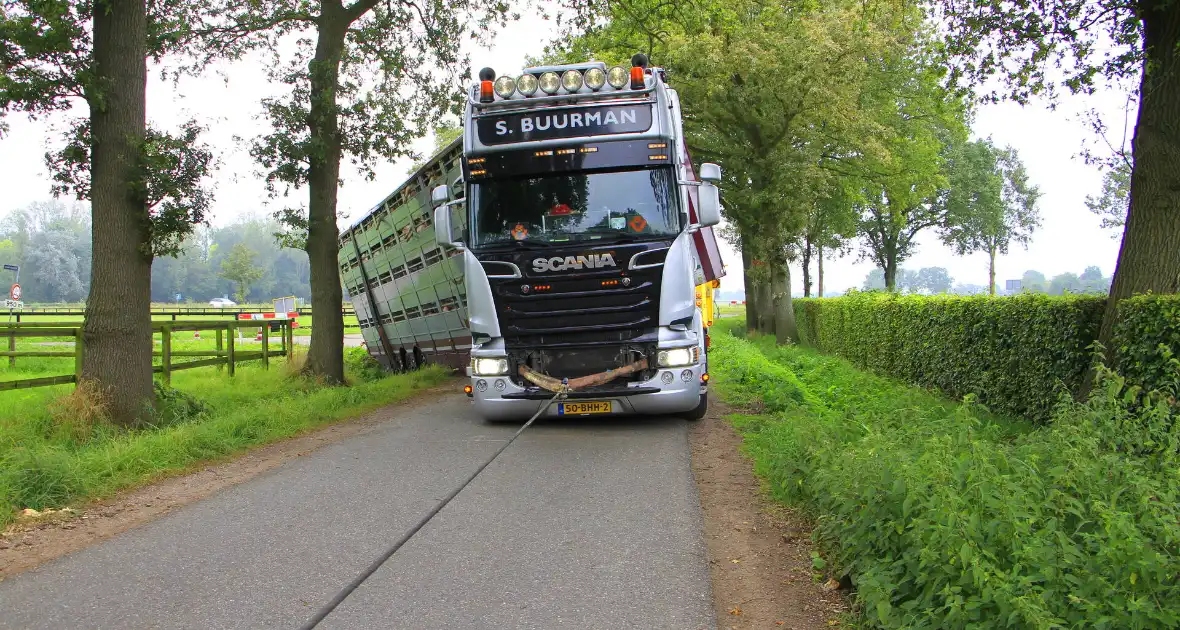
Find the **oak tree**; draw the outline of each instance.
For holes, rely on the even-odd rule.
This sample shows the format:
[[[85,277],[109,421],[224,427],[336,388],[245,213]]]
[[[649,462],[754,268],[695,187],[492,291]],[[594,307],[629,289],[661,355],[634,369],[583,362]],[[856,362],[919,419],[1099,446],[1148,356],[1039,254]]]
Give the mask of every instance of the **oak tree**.
[[[980,96],[994,100],[1006,97],[1024,103],[1035,97],[1054,98],[1063,88],[1074,93],[1090,93],[1113,86],[1138,85],[1138,111],[1131,151],[1129,207],[1117,264],[1098,340],[1109,347],[1120,300],[1140,292],[1175,293],[1180,289],[1180,4],[1170,0],[1051,0],[1034,6],[1015,0],[941,0],[939,15],[946,28],[946,49],[955,66],[952,78],[981,84],[996,76],[1002,80],[1001,86]]]
[[[857,202],[858,230],[862,239],[862,258],[870,260],[883,270],[887,290],[896,291],[899,266],[915,252],[916,238],[921,232],[946,225],[947,209],[940,201],[948,190],[947,163],[954,146],[966,140],[966,104],[959,94],[945,88],[942,68],[937,63],[928,44],[886,59],[887,64],[866,95],[866,108],[880,129],[884,150],[876,154],[866,154],[851,162],[859,171],[861,183]]]
[[[237,288],[234,295],[239,304],[246,302],[251,285],[263,277],[263,271],[254,264],[255,253],[242,243],[238,243],[231,250],[226,258],[221,261],[220,269],[218,276],[235,284]]]
[[[269,56],[271,80],[285,87],[285,95],[263,100],[263,110],[272,128],[252,141],[251,153],[264,172],[273,194],[286,195],[295,189],[307,188],[306,208],[289,209],[280,215],[301,235],[310,260],[312,304],[316,317],[305,370],[329,383],[344,382],[342,292],[337,258],[339,246],[337,191],[341,181],[341,162],[347,158],[364,175],[371,177],[377,163],[413,155],[410,145],[447,111],[453,111],[464,94],[458,86],[469,78],[460,44],[508,18],[508,5],[500,0],[352,0],[215,0],[191,6],[184,22],[192,26],[177,36],[194,54],[189,70],[200,71],[217,58],[240,59],[255,51]]]
[[[978,140],[956,148],[948,166],[948,189],[940,204],[946,213],[943,240],[960,255],[983,252],[989,256],[989,294],[995,294],[995,264],[997,254],[1007,254],[1012,243],[1027,245],[1040,220],[1036,204],[1040,194],[1039,189],[1029,183],[1026,171],[1013,148],[996,148],[990,140]]]
[[[60,187],[91,201],[93,259],[83,338],[85,345],[81,378],[95,382],[106,392],[110,415],[118,422],[131,423],[143,415],[153,404],[150,305],[150,277],[153,254],[167,252],[202,219],[208,200],[194,190],[209,162],[188,161],[198,172],[173,169],[177,153],[189,155],[185,135],[148,134],[146,122],[147,59],[165,54],[170,43],[163,33],[176,24],[172,4],[142,0],[94,0],[86,3],[63,0],[8,0],[0,8],[0,113],[21,112],[37,117],[69,111],[77,105],[89,109],[86,123],[75,126],[67,148],[48,160]]]

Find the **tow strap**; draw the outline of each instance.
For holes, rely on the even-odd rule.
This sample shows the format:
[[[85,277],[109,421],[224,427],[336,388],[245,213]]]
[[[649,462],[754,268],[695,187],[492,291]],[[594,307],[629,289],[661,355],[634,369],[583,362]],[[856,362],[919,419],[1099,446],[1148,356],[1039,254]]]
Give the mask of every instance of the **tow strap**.
[[[621,377],[626,376],[647,369],[648,364],[646,359],[642,359],[629,365],[599,373],[572,379],[558,379],[535,371],[525,366],[521,366],[517,369],[521,377],[551,392],[566,392],[604,384]]]

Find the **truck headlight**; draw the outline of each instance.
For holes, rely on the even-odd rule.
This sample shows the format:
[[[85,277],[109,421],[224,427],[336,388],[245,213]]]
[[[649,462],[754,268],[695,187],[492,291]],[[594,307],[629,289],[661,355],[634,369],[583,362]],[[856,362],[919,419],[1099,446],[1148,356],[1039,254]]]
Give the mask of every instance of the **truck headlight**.
[[[699,350],[696,346],[688,348],[683,348],[664,350],[659,351],[657,355],[657,362],[660,367],[678,367],[692,365],[698,362],[699,354]]]
[[[502,376],[508,374],[508,362],[507,358],[474,358],[472,362],[472,372],[474,376]]]

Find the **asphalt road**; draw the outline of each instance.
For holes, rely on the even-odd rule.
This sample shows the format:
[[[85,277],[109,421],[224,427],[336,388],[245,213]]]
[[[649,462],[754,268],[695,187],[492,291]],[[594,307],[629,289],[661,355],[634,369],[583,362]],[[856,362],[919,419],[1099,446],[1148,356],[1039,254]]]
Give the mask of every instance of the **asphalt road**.
[[[361,346],[363,342],[363,336],[360,334],[344,334],[344,345],[346,348],[357,347]],[[305,345],[310,345],[310,335],[297,335],[292,338],[296,344]]]
[[[714,627],[706,554],[684,420],[669,418],[537,423],[334,612],[320,628],[538,628],[664,628],[678,630]],[[332,445],[121,536],[0,583],[0,628],[297,628],[511,436],[518,426],[486,425],[476,418],[460,393],[404,412],[369,432]]]

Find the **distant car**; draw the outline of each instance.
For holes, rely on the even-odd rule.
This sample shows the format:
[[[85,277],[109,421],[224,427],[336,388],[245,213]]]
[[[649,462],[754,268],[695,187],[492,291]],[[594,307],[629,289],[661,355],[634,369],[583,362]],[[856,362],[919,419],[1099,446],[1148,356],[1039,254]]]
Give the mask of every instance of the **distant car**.
[[[234,301],[224,298],[215,298],[209,301],[210,307],[217,308],[223,308],[232,307],[237,305]]]

